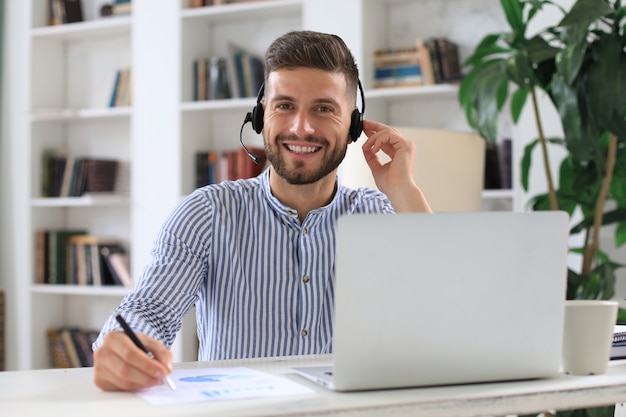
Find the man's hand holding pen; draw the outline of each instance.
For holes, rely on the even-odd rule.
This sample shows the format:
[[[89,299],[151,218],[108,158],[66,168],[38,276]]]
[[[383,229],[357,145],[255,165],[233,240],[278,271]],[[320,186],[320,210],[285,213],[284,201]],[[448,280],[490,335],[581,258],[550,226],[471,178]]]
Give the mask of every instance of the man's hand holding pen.
[[[106,334],[103,343],[94,353],[95,383],[99,388],[109,391],[133,391],[163,384],[172,370],[173,357],[171,352],[160,342],[146,335],[137,333],[137,337],[145,347],[154,356],[154,360],[134,343],[124,332],[116,331]]]

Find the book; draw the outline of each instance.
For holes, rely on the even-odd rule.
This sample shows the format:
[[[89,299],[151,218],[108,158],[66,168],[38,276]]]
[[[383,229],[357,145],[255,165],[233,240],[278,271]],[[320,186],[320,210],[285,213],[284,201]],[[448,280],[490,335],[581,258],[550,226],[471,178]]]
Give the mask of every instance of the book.
[[[112,89],[109,98],[109,107],[115,107],[130,106],[132,103],[132,71],[130,67],[117,69],[115,74]]]
[[[105,244],[100,246],[100,252],[105,268],[103,268],[103,284],[124,286],[128,287],[132,286],[132,281],[129,268],[129,258],[124,248],[118,244]]]
[[[424,83],[422,75],[421,62],[417,45],[412,47],[392,49],[377,50],[374,54],[374,88],[418,85],[422,85]]]
[[[438,50],[441,69],[441,82],[447,82],[457,81],[462,78],[458,48],[457,44],[445,38],[439,38],[435,40]]]
[[[47,264],[48,266],[48,241],[47,230],[43,229],[39,229],[35,231],[35,244],[36,248],[35,253],[35,284],[43,284],[49,282]]]
[[[68,23],[83,22],[83,16],[81,0],[48,0],[48,20],[50,25],[58,25]]]
[[[93,366],[93,351],[91,346],[99,334],[99,330],[84,329],[77,327],[69,326],[64,326],[56,328],[49,328],[47,332],[48,346],[54,368],[69,368],[88,367]]]
[[[54,26],[63,24],[63,14],[61,10],[61,4],[60,0],[48,0],[48,19],[49,25]]]
[[[93,366],[93,354],[92,345],[99,335],[99,331],[82,329],[72,329],[71,332],[72,341],[80,362],[80,367],[89,367]]]
[[[58,330],[59,337],[68,358],[70,367],[75,367],[73,368],[81,367],[81,361],[72,334],[78,329],[68,328],[62,328]]]
[[[441,38],[431,37],[424,41],[425,47],[429,50],[431,62],[433,70],[434,79],[436,83],[442,83],[458,81],[463,78],[460,66],[459,49],[457,44],[446,38]]]
[[[97,192],[113,192],[115,189],[118,165],[118,160],[103,159],[91,158],[86,160],[85,174],[86,176],[86,185],[84,191],[92,193]]]
[[[220,181],[219,176],[219,165],[217,152],[213,151],[201,151],[196,153],[195,158],[195,167],[196,171],[195,180],[195,188],[199,188],[208,185],[217,183]]]
[[[223,58],[214,56],[210,58],[208,62],[207,79],[207,98],[211,100],[231,98],[231,93],[228,79],[227,64],[226,60]],[[259,69],[257,60],[253,60],[251,65],[257,65],[251,71],[255,72],[254,76],[255,78],[250,80],[250,83],[255,83],[250,88],[254,89],[258,84],[260,88],[260,85],[257,81],[258,73]],[[262,70],[262,64],[261,62],[261,72]],[[261,80],[263,76],[261,75]]]
[[[229,81],[230,92],[232,97],[237,98],[255,97],[264,80],[264,66],[262,57],[256,54],[252,53],[233,43],[228,43],[228,49],[229,53],[226,65]]]
[[[431,85],[436,83],[431,56],[430,52],[422,40],[418,38],[417,43],[417,47],[419,62],[421,68],[422,76],[422,80],[424,85]]]
[[[64,16],[63,23],[67,23],[82,22],[83,20],[83,14],[82,9],[81,0],[62,0],[62,4]]]
[[[57,230],[47,230],[47,236],[48,240],[47,244],[48,252],[47,257],[48,261],[47,270],[48,284],[68,284],[69,246],[69,239],[74,235],[87,234],[87,231],[83,229],[59,229]]]
[[[48,345],[53,365],[57,368],[71,368],[70,360],[66,351],[62,340],[61,339],[58,329],[52,328],[47,330]]]
[[[115,75],[114,80],[110,96],[109,103],[109,107],[115,107],[116,105],[117,99],[122,69],[117,69]]]
[[[63,181],[63,177],[66,171],[67,153],[62,150],[49,150],[43,151],[41,162],[41,195],[44,197],[59,197],[61,193]]]
[[[207,100],[207,78],[208,60],[204,58],[198,58],[195,63],[197,70],[196,72],[197,76],[197,81],[195,84],[197,85],[197,89],[195,93],[198,101],[202,101]]]
[[[132,11],[132,3],[130,2],[117,2],[112,5],[112,11],[113,15],[127,15],[131,13]]]

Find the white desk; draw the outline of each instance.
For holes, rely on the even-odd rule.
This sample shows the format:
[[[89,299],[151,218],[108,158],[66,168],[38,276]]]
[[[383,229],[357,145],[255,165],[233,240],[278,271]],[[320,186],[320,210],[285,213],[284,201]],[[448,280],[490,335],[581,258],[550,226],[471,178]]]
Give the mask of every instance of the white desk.
[[[208,402],[171,406],[153,406],[134,393],[105,393],[94,386],[92,368],[46,370],[15,372],[0,372],[0,416],[38,416],[42,415],[77,416],[151,416],[301,416],[403,416],[420,417],[525,414],[555,409],[569,409],[626,402],[626,361],[613,361],[606,375],[579,377],[562,375],[553,379],[515,382],[348,393],[331,392],[306,381],[293,373],[290,368],[294,366],[330,363],[330,356],[314,357],[266,359],[210,363],[211,366],[245,366],[266,372],[283,375],[298,382],[315,388],[315,395],[274,399],[255,399],[238,401]],[[210,365],[206,363],[185,363],[176,365],[179,369]]]

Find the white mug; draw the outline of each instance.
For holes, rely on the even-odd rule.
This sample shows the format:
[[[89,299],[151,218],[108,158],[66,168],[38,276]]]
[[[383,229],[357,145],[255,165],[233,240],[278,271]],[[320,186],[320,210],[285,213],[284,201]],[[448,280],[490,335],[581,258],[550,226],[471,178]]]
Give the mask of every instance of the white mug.
[[[594,300],[567,300],[565,310],[562,368],[564,373],[576,375],[596,375],[605,373],[608,365],[614,330],[617,318],[618,306],[618,301]]]

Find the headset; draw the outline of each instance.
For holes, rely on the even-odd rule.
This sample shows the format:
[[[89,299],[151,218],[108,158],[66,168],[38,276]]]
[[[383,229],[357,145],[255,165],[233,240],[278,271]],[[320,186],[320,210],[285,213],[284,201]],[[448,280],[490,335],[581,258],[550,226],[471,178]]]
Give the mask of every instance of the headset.
[[[250,121],[254,131],[259,135],[263,129],[264,110],[261,102],[264,95],[264,84],[262,84],[257,95],[256,104],[252,110],[246,114],[245,118],[240,131],[240,142],[243,148],[251,159],[256,163],[260,163],[261,159],[260,157],[250,152],[243,143],[242,138],[243,127]],[[353,142],[357,141],[361,134],[363,129],[363,121],[365,109],[365,101],[363,88],[360,80],[358,80],[358,87],[361,99],[361,112],[358,108],[353,110],[351,117],[351,122],[349,130],[349,134]]]

